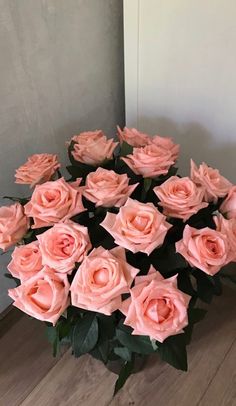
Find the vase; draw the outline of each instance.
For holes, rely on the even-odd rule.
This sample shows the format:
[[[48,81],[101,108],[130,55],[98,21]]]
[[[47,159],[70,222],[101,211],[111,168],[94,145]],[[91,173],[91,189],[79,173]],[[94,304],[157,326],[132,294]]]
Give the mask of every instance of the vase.
[[[105,365],[108,370],[118,375],[119,375],[121,368],[124,362],[123,360],[123,362],[119,359],[115,360],[109,360]],[[139,357],[135,357],[133,371],[132,369],[132,374],[138,373],[139,372],[143,369],[145,365],[146,359],[145,357],[137,356]]]

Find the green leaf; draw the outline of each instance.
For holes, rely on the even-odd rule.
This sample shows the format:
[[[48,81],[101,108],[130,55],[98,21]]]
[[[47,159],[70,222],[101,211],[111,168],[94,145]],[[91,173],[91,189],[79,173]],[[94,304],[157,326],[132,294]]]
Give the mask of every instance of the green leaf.
[[[47,326],[46,329],[46,333],[48,341],[49,341],[52,345],[57,337],[57,331],[55,327],[51,326]]]
[[[177,369],[185,371],[187,371],[188,368],[187,363],[187,354],[186,347],[185,334],[177,334],[179,335],[172,336],[167,338],[164,342],[159,344],[159,349],[158,349],[160,356],[162,360],[168,363]]]
[[[8,199],[14,202],[18,202],[22,205],[25,205],[30,200],[30,196],[29,198],[23,198],[11,196],[3,196],[3,199]]]
[[[100,342],[99,341],[90,353],[94,358],[99,360],[106,364],[108,360],[109,350],[109,342],[107,339],[106,341]]]
[[[120,152],[120,156],[122,156],[122,157],[133,153],[133,147],[124,141],[123,140]]]
[[[148,178],[145,178],[144,181],[144,187],[145,193],[146,191],[147,193],[150,188],[152,183],[152,179]]]
[[[73,180],[77,179],[77,178],[82,176],[79,167],[71,165],[69,166],[66,167],[66,168],[70,175],[71,175]]]
[[[175,246],[174,244],[169,244],[157,249],[156,249],[149,255],[149,259],[154,267],[160,271],[165,277],[168,277],[170,273],[172,274],[176,274],[178,270],[180,273],[182,268],[183,269],[189,266],[188,265],[186,261],[180,254],[176,253]]]
[[[229,274],[222,274],[220,275],[223,281],[223,283],[229,286],[233,289],[236,290],[236,276]]]
[[[102,314],[98,314],[97,316],[99,328],[99,339],[102,341],[109,339],[112,339],[115,335],[115,319],[113,315],[109,316],[104,315]]]
[[[53,357],[57,357],[58,353],[59,353],[60,345],[59,339],[58,336],[57,336],[53,344]]]
[[[14,281],[16,284],[16,286],[19,286],[21,284],[20,280],[14,277],[9,273],[4,273],[4,276],[9,279],[14,280]]]
[[[191,276],[190,270],[187,268],[188,269],[183,269],[179,271],[177,279],[178,283],[178,288],[185,293],[191,295],[189,296],[193,296],[196,293],[192,285]]]
[[[116,382],[113,396],[115,396],[118,391],[123,387],[126,382],[128,378],[132,373],[134,364],[134,356],[133,359],[130,361],[126,361],[122,367],[118,378]]]
[[[131,352],[128,348],[122,347],[115,347],[114,349],[114,353],[119,356],[119,357],[125,361],[131,361],[131,357],[132,353]]]
[[[97,314],[98,326],[98,340],[96,345],[90,353],[93,357],[100,360],[104,363],[106,364],[107,363],[110,350],[109,340],[110,340],[114,337],[115,333],[115,319],[113,315],[109,316],[108,316],[101,314]]]
[[[66,337],[70,335],[70,332],[72,327],[70,321],[71,320],[63,319],[58,322],[56,327],[58,334],[59,340],[61,340]]]
[[[212,279],[212,281],[214,285],[214,294],[218,296],[222,294],[222,285],[221,280],[219,275],[214,275]]]
[[[53,357],[56,357],[59,351],[60,346],[58,334],[56,327],[52,326],[47,326],[46,328],[46,332],[48,340],[51,344],[53,348]]]
[[[95,346],[97,342],[98,338],[98,324],[96,314],[90,313],[92,314],[86,314],[82,319],[78,320],[73,330],[72,335],[72,346],[75,357],[79,357],[83,354],[90,352]]]
[[[154,351],[150,338],[146,336],[132,335],[130,330],[127,329],[126,331],[123,329],[118,328],[116,331],[116,336],[119,341],[123,346],[128,348],[130,351],[135,352],[141,354],[150,354],[154,352]]]
[[[194,325],[202,320],[205,316],[207,312],[207,310],[198,308],[189,307],[188,314],[188,326],[184,329],[185,331],[185,339],[187,346],[191,341],[193,331]]]
[[[214,283],[213,279],[211,280],[208,275],[203,272],[203,271],[197,269],[193,271],[193,274],[196,279],[197,283],[197,295],[202,301],[207,303],[211,303],[214,293],[215,288],[214,287]]]

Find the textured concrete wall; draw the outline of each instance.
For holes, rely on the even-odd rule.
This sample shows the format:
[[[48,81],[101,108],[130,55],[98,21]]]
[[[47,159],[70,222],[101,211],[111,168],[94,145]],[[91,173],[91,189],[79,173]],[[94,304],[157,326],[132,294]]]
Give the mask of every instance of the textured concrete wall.
[[[29,154],[40,152],[53,152],[58,153],[61,163],[67,163],[65,141],[74,134],[87,129],[103,128],[108,135],[114,135],[116,123],[124,124],[123,58],[122,0],[0,0],[0,115],[0,178],[1,196],[5,194],[23,194],[24,187],[14,185],[14,169],[24,162]],[[7,305],[5,282],[0,275],[0,311]],[[1,274],[3,274],[7,258],[5,255],[0,258]]]

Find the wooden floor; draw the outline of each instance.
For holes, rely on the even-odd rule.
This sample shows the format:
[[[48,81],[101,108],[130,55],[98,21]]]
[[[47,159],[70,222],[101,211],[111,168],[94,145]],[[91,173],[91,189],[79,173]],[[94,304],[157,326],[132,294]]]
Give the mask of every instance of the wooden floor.
[[[236,406],[236,292],[226,287],[223,296],[215,299],[205,320],[196,327],[193,342],[189,348],[189,373],[177,371],[155,358],[149,359],[145,370],[131,377],[126,385],[114,399],[112,399],[113,386],[116,376],[105,369],[101,363],[87,356],[75,360],[68,350],[60,359],[54,360],[51,355],[51,349],[46,340],[44,333],[44,326],[39,322],[32,320],[16,310],[12,311],[4,320],[0,321],[0,406],[100,406],[232,406]]]

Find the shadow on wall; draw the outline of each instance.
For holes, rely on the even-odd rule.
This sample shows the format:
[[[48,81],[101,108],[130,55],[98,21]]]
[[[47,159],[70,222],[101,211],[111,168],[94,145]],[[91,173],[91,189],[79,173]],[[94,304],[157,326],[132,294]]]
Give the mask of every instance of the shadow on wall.
[[[199,164],[204,161],[209,165],[218,168],[222,174],[234,183],[236,183],[236,164],[235,160],[236,154],[236,143],[229,142],[225,143],[223,141],[225,136],[222,136],[222,143],[216,142],[212,133],[201,124],[195,122],[185,123],[178,123],[168,118],[164,117],[152,118],[142,116],[138,121],[143,124],[139,126],[139,130],[145,131],[151,134],[159,134],[163,136],[171,136],[181,146],[179,163],[180,171],[183,175],[188,175],[190,166],[189,160],[192,158]]]

